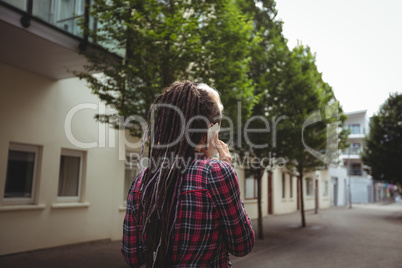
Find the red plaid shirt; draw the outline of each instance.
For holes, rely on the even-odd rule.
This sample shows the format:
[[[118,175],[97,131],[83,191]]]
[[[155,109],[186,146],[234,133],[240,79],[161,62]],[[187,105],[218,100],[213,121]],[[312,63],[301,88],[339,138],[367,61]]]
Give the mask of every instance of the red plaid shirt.
[[[184,176],[177,214],[177,219],[170,245],[173,247],[173,253],[169,267],[231,267],[228,253],[237,256],[244,256],[252,250],[255,238],[251,223],[244,209],[243,201],[241,201],[238,181],[236,173],[232,167],[225,162],[208,159],[204,154],[199,154],[190,165]],[[128,195],[127,208],[124,223],[122,246],[121,251],[127,263],[132,267],[137,267],[144,263],[142,252],[143,248],[140,242],[139,237],[142,226],[138,225],[139,217],[136,213],[139,202],[139,190],[143,172],[135,178]]]

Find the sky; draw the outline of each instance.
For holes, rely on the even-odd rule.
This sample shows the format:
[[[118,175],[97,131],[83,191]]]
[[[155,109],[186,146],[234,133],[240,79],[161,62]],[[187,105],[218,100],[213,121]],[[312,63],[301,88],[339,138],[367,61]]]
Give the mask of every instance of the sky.
[[[284,36],[288,39],[288,46],[292,48],[297,45],[298,40],[304,45],[310,46],[311,50],[316,53],[316,62],[318,69],[323,75],[323,79],[332,86],[335,96],[342,106],[345,112],[368,110],[368,117],[378,112],[379,107],[388,97],[390,93],[397,92],[402,93],[402,0],[384,0],[380,1],[366,0],[277,0],[278,18],[284,22],[283,29]]]

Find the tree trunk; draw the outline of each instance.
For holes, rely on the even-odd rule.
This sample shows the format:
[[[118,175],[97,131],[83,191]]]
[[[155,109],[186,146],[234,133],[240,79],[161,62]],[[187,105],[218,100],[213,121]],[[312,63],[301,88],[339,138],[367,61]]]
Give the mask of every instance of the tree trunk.
[[[263,230],[263,226],[262,207],[261,201],[262,197],[262,177],[264,170],[260,170],[258,169],[254,175],[257,180],[257,188],[258,194],[257,192],[258,198],[258,239],[264,239]]]
[[[301,219],[301,223],[302,227],[306,227],[305,217],[304,206],[304,199],[303,182],[303,172],[301,171],[299,171],[299,175],[300,189],[300,205]]]

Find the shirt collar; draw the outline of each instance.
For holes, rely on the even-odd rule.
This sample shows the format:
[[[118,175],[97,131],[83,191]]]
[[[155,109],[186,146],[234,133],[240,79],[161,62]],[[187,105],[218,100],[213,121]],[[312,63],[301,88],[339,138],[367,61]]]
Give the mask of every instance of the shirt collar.
[[[195,154],[195,159],[208,159],[208,157],[202,152],[200,152],[196,151]]]

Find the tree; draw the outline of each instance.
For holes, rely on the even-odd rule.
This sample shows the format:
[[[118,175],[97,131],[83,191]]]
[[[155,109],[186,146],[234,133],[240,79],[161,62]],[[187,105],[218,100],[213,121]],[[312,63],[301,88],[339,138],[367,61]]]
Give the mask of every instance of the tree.
[[[240,9],[238,1],[218,1],[214,8],[215,16],[210,16],[205,29],[202,33],[201,41],[204,47],[204,58],[198,61],[193,68],[197,69],[197,65],[201,70],[198,75],[204,81],[218,89],[221,94],[221,98],[224,105],[224,115],[230,118],[230,122],[224,119],[222,122],[222,128],[229,128],[231,123],[233,124],[232,133],[232,137],[228,136],[229,132],[221,131],[221,138],[225,139],[232,143],[237,140],[238,134],[238,121],[239,108],[242,116],[249,117],[253,106],[256,102],[253,90],[253,82],[249,74],[249,69],[250,55],[253,47],[255,47],[258,41],[258,37],[253,36],[253,30],[252,20]]]
[[[395,93],[390,95],[388,99],[384,103],[376,114],[370,119],[370,133],[366,136],[362,154],[362,159],[365,165],[370,167],[369,172],[373,177],[374,179],[387,181],[388,182],[397,182],[402,183],[402,166],[400,162],[402,158],[402,94]]]
[[[267,126],[266,122],[271,120],[275,115],[277,104],[270,103],[268,99],[276,92],[282,83],[283,73],[283,64],[288,56],[289,50],[286,44],[286,40],[282,34],[282,22],[276,19],[277,11],[275,7],[275,1],[271,0],[264,0],[257,3],[253,1],[237,1],[246,15],[253,21],[254,29],[254,34],[258,39],[258,43],[252,46],[249,72],[249,76],[253,82],[255,101],[252,111],[247,124],[247,128],[259,129],[261,132],[244,134],[241,144],[235,144],[237,150],[241,155],[248,154],[252,159],[251,163],[246,171],[246,177],[251,176],[257,181],[258,227],[257,237],[263,240],[262,207],[261,201],[262,189],[262,179],[263,175],[266,170],[265,163],[260,162],[270,154],[272,149],[271,136],[266,130]]]
[[[261,181],[265,171],[272,172],[266,161],[268,156],[286,158],[288,170],[298,175],[301,182],[305,173],[327,164],[309,153],[303,143],[302,134],[306,134],[303,141],[322,153],[326,149],[327,133],[327,124],[335,124],[337,128],[342,125],[345,118],[340,107],[332,108],[332,112],[341,113],[338,118],[326,118],[309,127],[307,132],[303,133],[303,126],[308,117],[317,110],[326,106],[334,99],[332,88],[324,82],[315,64],[315,58],[308,47],[298,46],[291,52],[282,33],[282,22],[276,19],[275,1],[265,0],[258,3],[243,2],[242,8],[248,13],[253,20],[256,34],[259,38],[260,42],[252,49],[250,65],[250,76],[253,80],[254,91],[257,101],[252,110],[252,122],[246,126],[255,129],[262,129],[257,133],[250,133],[247,137],[247,151],[250,155],[252,164],[246,174],[254,177],[258,185],[258,238],[263,239],[261,196]],[[346,132],[336,133],[332,140],[340,138],[342,148],[346,145]],[[327,154],[326,158],[335,159],[337,155],[338,139],[335,148],[328,148],[332,155]],[[304,209],[303,199],[301,206],[302,226],[305,226]]]
[[[251,22],[247,22],[240,12],[235,2],[227,0],[216,1],[208,0],[191,1],[179,0],[175,1],[107,0],[97,0],[91,7],[90,15],[97,24],[97,30],[84,29],[95,46],[102,46],[95,53],[90,49],[83,52],[89,63],[82,72],[75,72],[78,77],[86,80],[93,93],[109,105],[113,105],[119,113],[101,118],[108,123],[115,124],[116,115],[126,117],[137,115],[145,118],[150,105],[161,90],[176,80],[190,80],[207,83],[221,92],[225,111],[233,112],[237,106],[233,99],[240,100],[245,114],[249,114],[252,104],[252,91],[251,82],[247,75],[250,47],[254,41],[251,35]],[[132,135],[141,136],[141,129],[138,122],[132,122],[136,127],[130,129]],[[94,76],[93,73],[102,73],[101,78]],[[119,56],[111,58],[111,53]]]
[[[347,130],[340,131],[346,118],[340,106],[334,102],[335,98],[331,87],[322,80],[322,74],[318,72],[315,62],[315,55],[312,54],[308,46],[300,45],[294,48],[285,67],[285,73],[284,84],[276,96],[281,103],[278,109],[284,117],[283,121],[278,126],[277,130],[278,144],[276,149],[276,153],[287,158],[287,168],[295,171],[294,174],[297,175],[300,185],[300,206],[302,227],[306,226],[304,210],[304,201],[303,178],[306,173],[336,162],[339,149],[346,148]],[[327,129],[332,130],[328,133]]]

